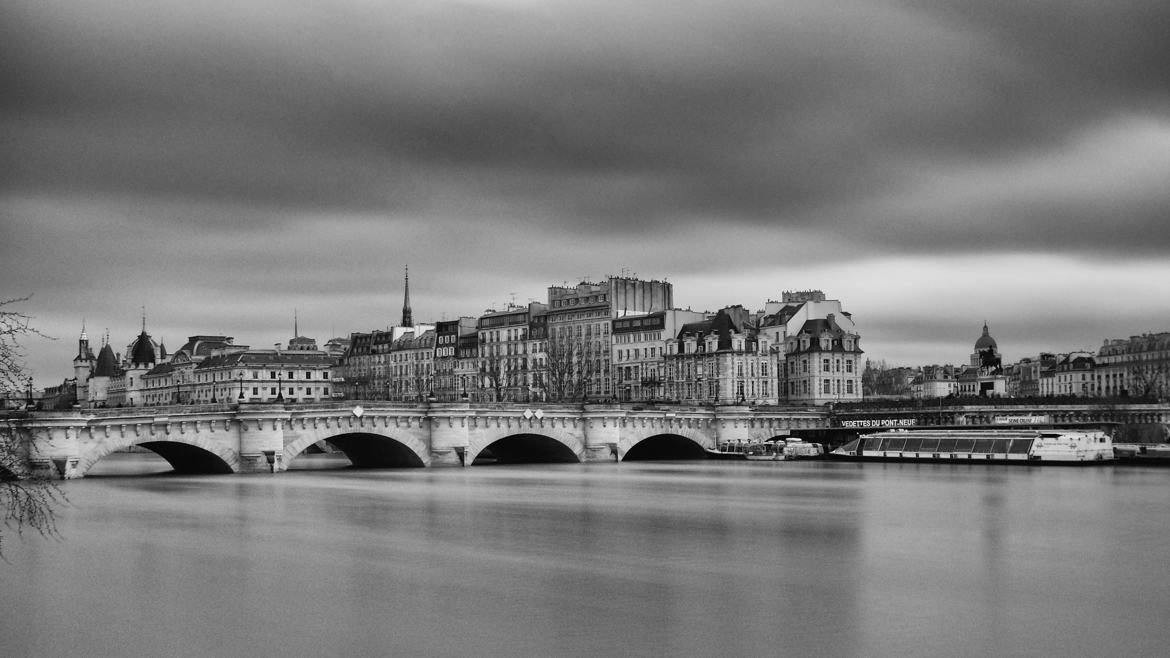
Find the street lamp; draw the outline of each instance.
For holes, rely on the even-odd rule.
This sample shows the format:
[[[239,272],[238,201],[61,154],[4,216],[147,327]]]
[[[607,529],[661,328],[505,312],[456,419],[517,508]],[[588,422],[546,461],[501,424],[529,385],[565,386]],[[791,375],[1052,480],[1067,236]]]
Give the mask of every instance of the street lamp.
[[[26,407],[31,408],[33,404],[33,378],[30,374],[27,379],[27,396]]]
[[[239,387],[240,389],[238,399],[241,403],[244,399],[243,386],[243,377],[242,372],[238,377]]]
[[[277,402],[283,403],[284,399],[283,394],[284,380],[284,376],[283,369],[281,368],[277,379],[278,383],[278,393],[276,399]]]

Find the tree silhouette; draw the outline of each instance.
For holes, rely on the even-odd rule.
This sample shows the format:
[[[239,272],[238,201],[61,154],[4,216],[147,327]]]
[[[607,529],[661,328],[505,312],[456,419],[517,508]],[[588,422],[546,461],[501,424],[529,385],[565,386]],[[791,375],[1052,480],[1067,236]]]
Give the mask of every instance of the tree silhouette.
[[[29,432],[20,422],[32,412],[28,409],[4,409],[0,411],[0,512],[4,520],[0,528],[0,558],[3,554],[4,531],[14,529],[19,536],[28,528],[44,536],[57,536],[55,506],[66,501],[63,493],[52,480],[40,473],[33,473],[29,468],[29,459],[33,446]],[[20,341],[24,336],[44,336],[30,325],[32,317],[11,307],[29,299],[25,297],[0,301],[0,389],[6,402],[19,400],[26,384],[32,386],[27,378]]]

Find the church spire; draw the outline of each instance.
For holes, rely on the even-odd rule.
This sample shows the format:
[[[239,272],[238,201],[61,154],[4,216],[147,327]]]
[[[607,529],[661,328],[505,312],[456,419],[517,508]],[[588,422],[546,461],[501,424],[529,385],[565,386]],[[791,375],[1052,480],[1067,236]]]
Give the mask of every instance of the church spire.
[[[406,265],[405,272],[405,282],[404,303],[402,311],[402,317],[401,326],[406,327],[413,327],[413,322],[410,304],[409,283],[409,267]]]

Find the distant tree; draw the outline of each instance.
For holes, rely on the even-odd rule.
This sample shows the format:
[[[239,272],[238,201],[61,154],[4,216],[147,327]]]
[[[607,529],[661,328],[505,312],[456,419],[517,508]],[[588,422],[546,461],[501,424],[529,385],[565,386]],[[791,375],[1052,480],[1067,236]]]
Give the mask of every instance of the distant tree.
[[[485,353],[480,361],[480,370],[481,388],[490,391],[490,401],[499,402],[503,400],[503,390],[508,384],[508,375],[504,358],[497,354]]]
[[[1132,395],[1139,398],[1161,399],[1165,397],[1169,376],[1167,363],[1160,361],[1152,361],[1137,364],[1131,367],[1131,381],[1133,385]]]
[[[550,337],[547,343],[544,375],[542,379],[546,398],[551,401],[570,401],[581,400],[592,383],[596,368],[590,367],[594,360],[591,348],[591,343],[578,339]]]
[[[43,536],[57,535],[55,505],[65,501],[64,495],[53,481],[29,471],[28,464],[29,451],[33,449],[29,434],[18,422],[30,411],[6,408],[0,411],[3,421],[0,425],[0,512],[3,516],[3,523],[0,527],[0,557],[3,553],[4,531],[14,529],[19,536],[26,528],[34,530]],[[20,398],[28,382],[20,340],[26,336],[44,336],[30,325],[32,317],[12,307],[29,299],[25,297],[0,301],[0,385],[7,407],[13,401]]]

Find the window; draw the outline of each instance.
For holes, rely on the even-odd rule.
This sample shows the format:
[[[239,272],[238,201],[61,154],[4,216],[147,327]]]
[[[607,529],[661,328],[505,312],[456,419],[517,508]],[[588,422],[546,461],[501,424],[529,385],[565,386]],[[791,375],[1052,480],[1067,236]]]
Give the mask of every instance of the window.
[[[825,358],[827,359],[823,359],[823,372],[830,372],[830,359]]]

